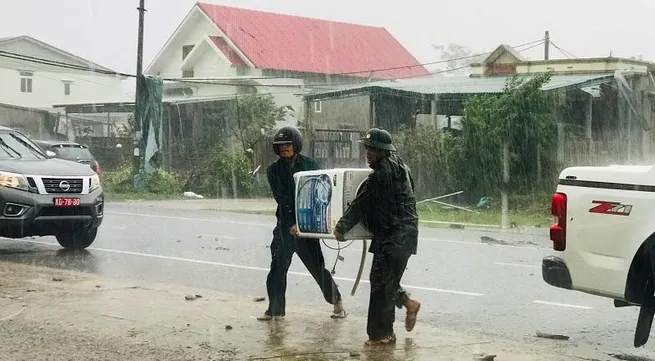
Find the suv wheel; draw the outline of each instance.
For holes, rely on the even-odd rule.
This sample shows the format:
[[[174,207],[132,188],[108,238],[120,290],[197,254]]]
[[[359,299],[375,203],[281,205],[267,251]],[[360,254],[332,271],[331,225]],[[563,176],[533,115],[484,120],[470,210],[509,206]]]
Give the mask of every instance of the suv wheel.
[[[94,241],[97,235],[98,228],[87,228],[74,231],[70,233],[63,233],[56,235],[56,239],[61,246],[67,249],[77,250],[81,250],[86,248],[90,246]]]

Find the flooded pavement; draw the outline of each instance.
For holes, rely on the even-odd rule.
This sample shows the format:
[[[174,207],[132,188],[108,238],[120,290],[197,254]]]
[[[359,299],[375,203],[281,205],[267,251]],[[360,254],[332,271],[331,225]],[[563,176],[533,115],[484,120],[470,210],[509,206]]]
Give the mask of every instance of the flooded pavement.
[[[416,331],[408,335],[402,327],[403,312],[397,314],[398,349],[406,350],[408,343],[413,354],[402,354],[399,359],[420,359],[429,347],[455,349],[470,360],[475,352],[492,352],[485,346],[517,343],[529,349],[555,347],[561,352],[584,355],[588,352],[634,354],[655,358],[654,346],[647,344],[644,349],[634,350],[631,345],[638,310],[634,308],[615,309],[610,300],[553,288],[542,281],[540,266],[542,257],[548,253],[549,239],[538,230],[515,232],[421,228],[418,255],[411,260],[402,283],[423,305]],[[207,211],[201,202],[185,203],[176,210],[169,201],[166,207],[157,207],[155,202],[137,204],[108,204],[106,210],[106,217],[96,242],[85,252],[68,252],[61,249],[53,238],[38,238],[22,240],[0,240],[0,261],[4,265],[26,265],[83,272],[113,279],[130,279],[146,288],[153,284],[165,284],[167,289],[192,288],[203,294],[209,292],[228,293],[242,298],[247,305],[247,314],[241,312],[229,321],[234,328],[225,334],[225,323],[210,315],[197,317],[217,320],[204,331],[196,330],[195,336],[211,338],[214,332],[223,339],[238,334],[240,323],[249,322],[264,311],[267,304],[251,300],[266,295],[265,279],[270,259],[269,246],[273,224],[273,217]],[[361,253],[361,243],[354,242],[338,253],[345,259],[336,263],[336,280],[344,295],[345,306],[351,315],[342,325],[330,319],[322,320],[330,311],[301,262],[296,257],[291,268],[287,301],[290,307],[306,307],[305,319],[297,319],[292,315],[280,326],[286,331],[275,332],[258,323],[248,323],[246,329],[260,332],[258,342],[268,342],[275,348],[275,340],[292,340],[293,352],[316,352],[316,346],[309,346],[325,338],[334,344],[352,344],[351,350],[361,351],[361,344],[365,339],[365,320],[369,288],[366,281],[371,259],[368,255],[364,280],[354,296],[350,296]],[[355,356],[330,346],[319,354],[303,355],[303,359],[348,359]],[[146,297],[134,293],[125,300],[104,300],[103,309],[122,308],[124,313],[137,306],[129,297]],[[182,303],[184,307],[203,305],[208,308],[218,308],[220,301],[203,298]],[[536,332],[567,335],[568,341],[535,339]],[[323,245],[327,268],[332,269],[338,252]],[[237,346],[242,339],[256,336],[243,334],[233,340]],[[167,323],[160,309],[151,313]],[[499,351],[497,360],[506,359],[507,352]],[[328,247],[338,247],[335,241],[325,241]],[[340,332],[335,334],[323,331],[333,327]],[[268,348],[252,354],[270,353]],[[280,342],[280,355],[287,351]]]
[[[455,332],[422,323],[412,334],[400,333],[396,346],[370,349],[362,345],[365,338],[365,318],[353,314],[344,320],[330,319],[328,308],[323,312],[309,304],[300,302],[290,306],[285,320],[268,323],[258,322],[255,317],[261,309],[261,304],[241,295],[123,279],[112,279],[89,274],[19,264],[3,263],[0,267],[2,290],[0,294],[0,338],[0,354],[13,360],[34,360],[57,359],[80,360],[117,359],[160,360],[402,360],[470,360],[480,354],[497,356],[496,360],[566,360],[571,358],[557,349],[558,341],[543,342],[534,340],[518,343],[469,332]]]

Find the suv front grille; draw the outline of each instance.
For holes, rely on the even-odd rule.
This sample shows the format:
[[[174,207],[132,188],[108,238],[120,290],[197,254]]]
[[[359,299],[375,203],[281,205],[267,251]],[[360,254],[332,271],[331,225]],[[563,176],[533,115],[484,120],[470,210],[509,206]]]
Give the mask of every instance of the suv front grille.
[[[42,178],[45,189],[47,193],[56,193],[77,194],[82,193],[83,187],[83,180],[80,178],[69,179],[59,178]],[[66,189],[66,184],[68,184],[68,189]]]

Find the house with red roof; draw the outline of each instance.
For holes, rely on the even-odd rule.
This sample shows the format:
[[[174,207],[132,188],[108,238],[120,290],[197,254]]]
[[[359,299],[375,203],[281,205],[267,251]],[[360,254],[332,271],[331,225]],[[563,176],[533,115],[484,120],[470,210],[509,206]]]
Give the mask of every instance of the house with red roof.
[[[209,96],[228,97],[237,91],[237,86],[245,83],[269,90],[275,95],[279,105],[289,105],[299,115],[302,102],[294,93],[315,88],[329,88],[336,86],[370,81],[429,76],[429,72],[384,28],[223,6],[199,2],[193,7],[146,69],[144,73],[169,79],[173,78],[181,81],[166,84],[165,96],[205,97]],[[320,104],[316,104],[313,111],[320,112]]]
[[[230,7],[199,2],[191,10],[147,68],[146,73],[160,75],[164,77],[205,78],[244,76],[307,78],[319,83],[327,82],[330,77],[356,78],[352,80],[409,78],[429,75],[428,71],[384,28]]]

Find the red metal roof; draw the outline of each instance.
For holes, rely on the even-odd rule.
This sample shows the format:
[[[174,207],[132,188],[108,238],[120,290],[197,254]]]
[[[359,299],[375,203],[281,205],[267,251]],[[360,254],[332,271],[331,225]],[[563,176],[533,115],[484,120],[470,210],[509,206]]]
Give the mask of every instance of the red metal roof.
[[[368,77],[371,70],[390,69],[373,73],[374,78],[388,79],[426,76],[430,73],[384,28],[353,24],[223,6],[204,3],[198,3],[199,8],[204,11],[242,53],[258,68],[325,74],[335,74],[354,73],[348,75]]]
[[[228,59],[234,67],[246,67],[245,63],[239,56],[227,43],[224,38],[213,36],[209,37],[212,41],[218,48]]]

